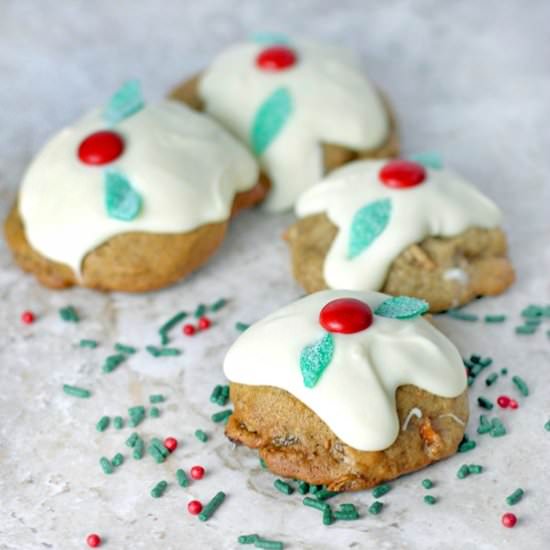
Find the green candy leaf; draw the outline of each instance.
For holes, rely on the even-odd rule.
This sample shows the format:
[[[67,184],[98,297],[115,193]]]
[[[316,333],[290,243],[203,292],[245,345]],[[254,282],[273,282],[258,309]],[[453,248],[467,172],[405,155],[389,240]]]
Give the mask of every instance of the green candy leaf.
[[[307,346],[303,348],[300,358],[300,368],[305,386],[312,389],[318,382],[324,371],[328,366],[332,359],[334,351],[334,340],[332,334],[326,333],[319,341]]]
[[[126,177],[122,174],[113,170],[105,171],[104,188],[105,186],[105,207],[110,218],[125,221],[131,221],[137,217],[141,209],[142,203],[142,199],[138,192],[134,190]]]
[[[103,113],[104,120],[113,125],[141,110],[144,106],[144,102],[139,81],[135,80],[131,80],[124,83],[110,99]]]
[[[443,169],[443,163],[442,158],[440,154],[436,152],[424,152],[415,154],[408,156],[409,160],[416,162],[429,169],[439,170]]]
[[[277,136],[284,126],[293,110],[293,103],[292,98],[287,88],[282,87],[276,90],[262,103],[255,116],[251,130],[250,139],[253,151],[258,156],[262,155],[271,143]]]
[[[392,207],[390,199],[381,199],[368,204],[359,209],[355,214],[351,224],[349,241],[348,246],[348,256],[350,260],[357,256],[373,242],[385,229],[389,221]]]
[[[399,296],[397,297],[392,297],[386,300],[376,308],[374,314],[383,317],[399,319],[411,319],[420,316],[429,310],[429,303],[424,300],[405,296]]]
[[[272,45],[286,45],[290,42],[287,36],[281,33],[273,32],[258,32],[252,34],[251,39],[258,44],[267,46]]]

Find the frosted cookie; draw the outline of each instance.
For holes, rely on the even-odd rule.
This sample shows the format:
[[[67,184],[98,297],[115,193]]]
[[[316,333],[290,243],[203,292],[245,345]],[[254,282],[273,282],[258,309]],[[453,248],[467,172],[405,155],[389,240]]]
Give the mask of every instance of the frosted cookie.
[[[5,222],[5,233],[16,262],[49,288],[62,288],[77,284],[102,290],[145,291],[162,287],[181,279],[202,265],[222,243],[230,216],[241,208],[250,206],[262,200],[268,189],[267,181],[258,182],[259,172],[254,158],[240,143],[214,121],[176,102],[166,100],[156,104],[144,104],[138,84],[130,81],[114,95],[106,107],[94,110],[50,139],[34,159],[24,175],[17,201]]]
[[[268,210],[281,211],[291,208],[302,191],[316,183],[325,172],[359,157],[379,158],[397,155],[398,147],[396,126],[387,102],[368,79],[359,61],[349,51],[303,40],[290,40],[283,37],[262,35],[255,41],[237,44],[222,52],[204,72],[174,90],[172,96],[208,113],[246,143],[258,158],[262,169],[273,185],[265,204]]]
[[[513,268],[507,257],[506,237],[500,228],[502,215],[498,208],[471,185],[455,173],[441,168],[428,168],[417,162],[398,160],[366,160],[352,163],[330,174],[326,179],[303,194],[295,206],[299,219],[288,231],[286,237],[290,246],[294,276],[308,293],[327,288],[382,291],[389,294],[413,296],[427,300],[433,313],[466,304],[477,296],[502,293],[515,279]]]
[[[234,409],[225,430],[230,440],[256,449],[273,473],[315,484],[326,484],[330,490],[341,491],[368,488],[452,455],[462,439],[468,417],[467,380],[461,356],[449,340],[421,316],[428,308],[424,301],[406,297],[392,298],[380,293],[329,290],[317,293],[290,304],[248,328],[231,347],[225,358],[224,371],[231,383],[230,393]]]

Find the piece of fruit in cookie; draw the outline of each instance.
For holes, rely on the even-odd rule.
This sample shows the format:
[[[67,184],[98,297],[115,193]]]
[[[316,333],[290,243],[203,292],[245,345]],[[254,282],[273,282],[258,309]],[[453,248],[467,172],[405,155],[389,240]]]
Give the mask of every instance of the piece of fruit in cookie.
[[[405,297],[390,297],[381,293],[326,290],[306,297],[283,308],[248,328],[231,347],[225,358],[224,371],[230,382],[230,394],[234,409],[226,428],[227,438],[257,450],[271,471],[279,475],[325,485],[331,490],[341,491],[368,488],[452,455],[462,440],[468,418],[467,380],[461,356],[449,340],[421,316],[429,307],[424,301]]]
[[[60,288],[77,284],[102,290],[145,291],[165,286],[182,278],[202,265],[221,244],[231,215],[237,210],[261,202],[268,190],[268,180],[260,179],[256,161],[246,148],[213,120],[177,102],[165,100],[155,104],[144,104],[138,83],[132,81],[125,84],[104,107],[91,112],[50,139],[35,158],[24,176],[17,200],[5,223],[5,234],[16,261],[24,270],[32,272],[45,286]]]
[[[361,64],[349,51],[304,40],[292,40],[283,36],[261,35],[254,40],[234,45],[221,53],[204,72],[181,85],[172,92],[172,97],[207,112],[245,142],[259,159],[262,170],[271,181],[272,189],[264,204],[269,210],[280,211],[291,208],[302,191],[317,182],[324,172],[359,157],[381,158],[396,155],[398,151],[398,141],[395,121],[387,102],[367,78]]]
[[[419,163],[405,160],[364,160],[351,163],[335,171],[301,196],[295,208],[299,219],[287,232],[286,237],[291,250],[293,273],[298,282],[310,293],[325,288],[345,288],[355,290],[378,290],[394,295],[413,296],[427,300],[433,313],[462,305],[481,295],[492,295],[502,293],[515,279],[513,268],[507,256],[506,237],[500,228],[501,212],[490,200],[456,174],[446,169],[426,167]]]

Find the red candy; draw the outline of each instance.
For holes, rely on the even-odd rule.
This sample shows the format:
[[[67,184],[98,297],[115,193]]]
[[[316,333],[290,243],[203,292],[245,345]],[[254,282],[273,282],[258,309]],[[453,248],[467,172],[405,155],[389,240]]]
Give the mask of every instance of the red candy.
[[[356,333],[366,329],[372,324],[373,316],[371,309],[367,304],[359,300],[350,298],[340,298],[327,303],[322,309],[319,316],[319,321],[322,327],[329,332],[349,334]]]
[[[78,157],[83,163],[91,165],[103,165],[111,162],[117,159],[122,153],[124,149],[124,143],[120,135],[110,130],[104,130],[93,133],[82,141],[78,149]]]
[[[174,438],[173,437],[169,437],[164,440],[164,446],[168,451],[172,452],[176,449],[178,445],[178,441]]]
[[[415,162],[404,160],[393,160],[385,164],[379,173],[379,178],[382,183],[388,187],[399,189],[413,187],[423,182],[426,178],[426,172],[423,166]]]
[[[90,534],[86,539],[87,545],[92,548],[100,547],[101,543],[101,538],[96,534]]]
[[[35,321],[35,316],[33,312],[29,311],[24,311],[21,315],[21,321],[25,324],[31,324]]]
[[[199,480],[203,478],[205,474],[205,470],[202,466],[198,465],[197,465],[191,468],[190,472],[191,478],[195,480]]]
[[[198,515],[202,511],[203,507],[202,503],[197,500],[193,500],[188,503],[187,507],[190,514],[194,515]]]
[[[510,399],[508,396],[502,395],[497,398],[497,404],[502,408],[508,408],[510,405],[511,400]]]
[[[515,514],[511,513],[504,513],[501,519],[502,525],[508,528],[512,528],[516,525],[517,521],[517,518]]]
[[[519,406],[518,402],[515,400],[514,399],[510,399],[510,401],[509,405],[511,409],[517,409]]]
[[[186,335],[190,336],[194,335],[196,331],[195,327],[191,324],[185,324],[183,327],[183,333]]]
[[[211,320],[207,317],[204,316],[200,318],[198,322],[198,327],[200,330],[204,330],[208,329],[211,325]]]
[[[256,65],[261,69],[265,71],[281,71],[293,66],[297,60],[297,56],[293,50],[283,45],[276,45],[265,49],[260,52],[256,59]]]

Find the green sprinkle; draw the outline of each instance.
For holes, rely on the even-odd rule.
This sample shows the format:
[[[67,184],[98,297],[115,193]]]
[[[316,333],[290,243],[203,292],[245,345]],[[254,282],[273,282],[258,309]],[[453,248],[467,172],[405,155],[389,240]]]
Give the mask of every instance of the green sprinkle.
[[[477,354],[472,354],[470,357],[470,361],[473,363],[479,363],[481,360],[481,356]]]
[[[126,445],[129,447],[134,447],[139,438],[139,435],[135,432],[133,432],[128,438],[126,442]]]
[[[550,432],[550,420],[549,420],[545,423],[544,428],[545,430]]]
[[[259,458],[260,467],[263,469],[267,469],[267,465],[265,461],[263,460],[265,459]]]
[[[480,415],[479,422],[479,426],[477,429],[477,433],[480,434],[484,434],[490,432],[492,428],[492,426],[485,415]]]
[[[481,372],[483,370],[483,366],[480,364],[475,364],[470,370],[470,374],[475,377],[477,377]]]
[[[464,441],[460,444],[458,448],[458,452],[462,453],[467,452],[472,450],[476,447],[476,443],[473,439],[468,441]]]
[[[112,465],[110,461],[105,457],[101,457],[99,462],[102,469],[104,473],[108,475],[112,474],[114,470]]]
[[[457,476],[459,479],[463,479],[469,476],[470,472],[468,465],[464,464],[459,468],[459,470],[457,472]]]
[[[309,487],[312,494],[315,494],[319,492],[324,489],[324,486],[322,485],[314,485]]]
[[[104,432],[108,427],[110,423],[110,417],[108,416],[104,416],[100,418],[100,419],[96,424],[96,430],[100,432]]]
[[[153,346],[146,346],[146,350],[155,358],[159,357],[168,356],[178,356],[182,354],[181,350],[174,348],[160,348]]]
[[[487,323],[500,323],[504,322],[507,318],[507,316],[505,315],[486,315],[483,320]]]
[[[522,317],[527,318],[535,318],[543,316],[545,313],[545,309],[539,306],[533,305],[529,305],[528,307],[523,310],[522,309],[521,315]]]
[[[538,327],[541,323],[543,321],[539,318],[530,318],[525,321],[525,325]]]
[[[320,501],[316,499],[309,497],[305,497],[302,502],[306,506],[314,508],[322,511],[329,506],[328,503]]]
[[[340,504],[340,511],[355,512],[357,512],[357,509],[355,505],[351,503],[344,503]]]
[[[72,322],[76,323],[80,320],[78,315],[74,307],[72,306],[69,306],[62,308],[59,310],[59,314],[62,320],[66,322]]]
[[[368,509],[369,514],[378,515],[382,510],[383,506],[383,502],[379,501],[374,501]]]
[[[220,423],[226,421],[230,417],[233,412],[230,408],[226,410],[215,413],[211,416],[211,420],[216,423]]]
[[[188,487],[190,482],[189,483],[189,479],[187,475],[183,469],[178,469],[176,472],[176,476],[178,484],[182,487]]]
[[[249,535],[242,535],[237,538],[239,544],[254,544],[255,542],[259,537],[257,534],[253,534]]]
[[[255,547],[268,550],[282,550],[284,547],[283,542],[264,539],[258,537],[254,543]]]
[[[160,332],[161,344],[162,346],[166,346],[169,342],[170,340],[167,334],[168,333],[163,332],[161,334]]]
[[[121,353],[127,354],[129,355],[133,354],[137,352],[137,348],[119,343],[115,343],[115,347],[114,345],[115,350]]]
[[[391,490],[391,486],[388,484],[383,484],[374,488],[372,492],[373,496],[377,499],[386,494]]]
[[[246,330],[250,327],[250,324],[248,324],[241,322],[237,322],[235,325],[235,329],[240,332],[244,332]]]
[[[523,379],[521,377],[517,376],[513,376],[512,379],[513,384],[514,384],[520,393],[524,396],[528,396],[529,394],[529,390],[527,385]]]
[[[141,406],[137,406],[128,409],[129,417],[130,415],[129,426],[131,427],[135,427],[139,425],[145,417],[145,407]]]
[[[491,422],[491,428],[489,434],[490,432],[491,437],[500,437],[506,435],[506,431],[505,427],[502,423],[498,418],[494,418]]]
[[[432,480],[428,479],[424,479],[423,481],[422,479],[422,486],[426,489],[430,489],[433,487],[433,483]]]
[[[492,402],[488,399],[482,396],[479,396],[477,400],[479,406],[487,410],[492,410],[494,406]]]
[[[113,424],[115,428],[115,429],[119,430],[123,428],[124,426],[124,421],[122,417],[120,416],[116,416],[113,420]]]
[[[150,417],[154,418],[158,418],[160,415],[160,410],[158,407],[154,406],[150,409],[149,413]]]
[[[350,521],[359,519],[359,515],[357,511],[358,510],[352,511],[339,510],[339,511],[334,512],[334,515],[335,519],[339,520]]]
[[[467,382],[468,386],[470,386],[474,383],[475,379],[474,377],[470,376],[467,377]]]
[[[196,438],[200,441],[204,443],[207,442],[208,438],[207,434],[203,431],[199,429],[197,429],[194,434]]]
[[[535,333],[537,329],[537,327],[536,326],[528,325],[522,325],[515,327],[515,333],[521,335],[531,335]]]
[[[158,482],[152,489],[150,493],[153,498],[161,498],[164,493],[167,487],[167,482],[163,480],[163,481]]]
[[[335,520],[331,507],[327,504],[325,508],[323,510],[323,515],[322,520],[324,525],[329,525],[333,524]]]
[[[163,324],[158,331],[161,336],[165,335],[169,331],[186,318],[188,314],[184,310],[176,314]]]
[[[161,394],[153,394],[149,396],[149,401],[151,404],[155,404],[164,402],[165,401],[165,397]]]
[[[150,443],[147,449],[150,456],[152,456],[157,463],[163,463],[166,459],[170,453],[164,446],[162,442],[157,438],[153,438]]]
[[[68,395],[81,398],[88,398],[91,396],[91,392],[89,390],[85,389],[75,386],[64,384],[63,387],[63,391]]]
[[[123,354],[119,354],[113,355],[107,357],[103,365],[102,370],[105,373],[109,373],[116,369],[120,364],[126,360],[127,356]]]
[[[500,374],[504,376],[506,376],[508,374],[508,370],[507,368],[503,368],[500,370]]]
[[[491,386],[498,378],[498,374],[496,373],[492,373],[486,378],[485,383],[487,386]]]
[[[217,300],[217,301],[210,305],[210,309],[213,313],[218,311],[227,305],[228,301],[228,300],[224,298],[221,298]]]
[[[338,492],[329,491],[328,489],[324,488],[315,493],[315,496],[318,500],[323,501],[327,500],[339,494]]]
[[[300,481],[298,484],[298,491],[301,495],[305,495],[309,493],[310,487],[308,483],[303,481]]]
[[[133,457],[135,460],[139,460],[143,458],[144,453],[145,449],[144,440],[139,437],[138,437],[133,450]]]
[[[478,320],[478,316],[474,314],[467,313],[460,310],[455,309],[451,309],[447,311],[447,315],[455,319],[465,321],[476,321]]]
[[[223,502],[226,496],[224,492],[220,491],[205,505],[202,511],[199,515],[199,521],[206,521],[212,517],[212,516]]]
[[[487,357],[479,360],[479,364],[484,368],[489,366],[493,363],[493,359],[489,357]]]
[[[424,502],[429,505],[433,505],[436,504],[437,500],[434,496],[430,495],[425,495],[424,498]]]
[[[215,403],[217,403],[217,401],[220,395],[221,395],[222,387],[221,385],[216,385],[212,391],[210,397],[210,402]]]
[[[205,304],[199,304],[195,310],[194,312],[194,316],[197,318],[199,318],[203,316],[206,313],[207,309],[207,308]]]
[[[160,355],[159,350],[159,348],[155,346],[150,345],[145,347],[146,351],[152,355],[153,357],[157,357]]]
[[[89,339],[81,339],[78,345],[82,348],[89,348],[93,349],[97,348],[98,344],[99,343],[95,340]]]
[[[469,474],[478,474],[482,473],[483,469],[484,468],[480,465],[475,464],[471,464],[467,466]]]
[[[226,405],[229,399],[230,389],[228,385],[223,385],[225,386],[221,386],[221,389],[217,397],[216,404],[222,407]]]
[[[516,504],[522,499],[524,494],[524,490],[520,488],[517,488],[512,494],[507,497],[506,498],[506,503],[511,506]]]
[[[282,493],[289,495],[293,493],[294,491],[293,487],[292,487],[287,483],[280,479],[276,479],[273,484],[276,489]]]
[[[120,453],[118,453],[113,457],[112,462],[111,460],[113,466],[117,467],[121,465],[123,463],[124,459],[123,455]]]

